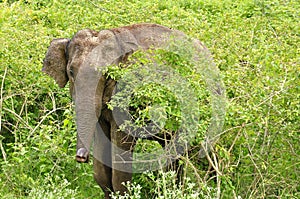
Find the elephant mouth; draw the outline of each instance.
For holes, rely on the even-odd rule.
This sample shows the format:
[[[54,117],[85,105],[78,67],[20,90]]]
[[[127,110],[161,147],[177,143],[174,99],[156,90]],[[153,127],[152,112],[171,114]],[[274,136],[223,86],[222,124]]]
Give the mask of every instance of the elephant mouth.
[[[89,153],[87,149],[85,148],[80,148],[77,150],[76,157],[76,161],[80,163],[88,163],[89,159]]]

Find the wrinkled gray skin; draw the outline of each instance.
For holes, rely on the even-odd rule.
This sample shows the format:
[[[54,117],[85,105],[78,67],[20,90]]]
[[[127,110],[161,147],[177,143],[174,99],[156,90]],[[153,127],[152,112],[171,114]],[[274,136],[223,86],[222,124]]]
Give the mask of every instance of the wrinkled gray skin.
[[[133,25],[109,30],[103,30],[99,32],[87,29],[79,31],[72,39],[56,39],[51,42],[43,64],[43,72],[54,78],[56,82],[60,87],[64,87],[69,80],[70,86],[70,91],[75,103],[77,130],[77,150],[76,159],[79,163],[88,161],[91,142],[94,141],[93,163],[94,165],[94,177],[97,182],[104,191],[106,198],[109,198],[110,191],[119,191],[122,193],[127,190],[120,182],[130,181],[132,176],[131,172],[126,172],[122,169],[117,169],[123,167],[130,171],[131,167],[131,163],[117,164],[112,163],[119,157],[124,160],[131,160],[131,153],[124,153],[116,155],[119,149],[126,151],[131,151],[134,144],[132,138],[124,133],[119,131],[111,111],[107,109],[106,104],[110,99],[116,83],[113,79],[108,79],[96,70],[94,66],[104,66],[126,61],[127,57],[135,51],[139,49],[146,49],[159,46],[165,42],[165,38],[171,35],[179,36],[183,36],[183,33],[159,25],[151,24],[137,24]],[[94,58],[89,56],[95,56],[95,53],[99,55]],[[94,50],[96,52],[90,53]]]

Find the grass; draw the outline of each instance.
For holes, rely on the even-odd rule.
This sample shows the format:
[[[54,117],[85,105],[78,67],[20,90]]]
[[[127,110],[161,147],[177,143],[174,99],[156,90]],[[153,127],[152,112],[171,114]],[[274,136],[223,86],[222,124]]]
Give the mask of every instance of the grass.
[[[234,1],[206,0],[152,1],[78,1],[66,0],[60,1],[48,0],[41,2],[33,0],[8,1],[2,0],[0,4],[0,122],[0,176],[0,198],[94,198],[102,195],[102,191],[92,179],[92,165],[80,165],[74,162],[76,130],[74,123],[74,113],[67,88],[59,89],[53,80],[41,73],[42,61],[51,39],[71,36],[80,29],[89,28],[97,30],[142,22],[158,23],[184,32],[202,41],[212,53],[215,63],[220,70],[225,84],[228,100],[228,109],[223,133],[208,161],[201,159],[195,154],[183,161],[186,166],[186,176],[196,180],[197,187],[203,191],[207,187],[217,191],[217,197],[222,198],[300,198],[300,189],[298,181],[300,160],[299,137],[300,84],[299,49],[299,17],[300,3],[295,0],[260,1],[256,0]],[[147,176],[136,176],[135,181],[143,187],[141,194],[147,193],[147,187],[156,187]],[[199,148],[196,144],[194,152]]]

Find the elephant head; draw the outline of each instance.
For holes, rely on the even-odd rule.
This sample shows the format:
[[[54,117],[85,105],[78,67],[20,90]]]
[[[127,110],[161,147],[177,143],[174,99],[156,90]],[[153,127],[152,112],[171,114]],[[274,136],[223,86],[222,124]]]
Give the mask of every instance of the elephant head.
[[[109,96],[105,96],[104,92],[108,83],[106,77],[101,72],[101,68],[113,64],[117,64],[124,61],[133,52],[139,49],[147,49],[153,46],[158,46],[163,44],[166,38],[171,34],[184,35],[181,32],[172,30],[163,26],[152,24],[138,24],[120,28],[105,30],[98,32],[87,29],[77,32],[71,40],[67,39],[56,39],[51,42],[43,64],[43,71],[50,76],[54,78],[56,82],[60,87],[64,87],[69,80],[70,86],[70,92],[75,103],[76,120],[77,128],[77,149],[76,160],[79,162],[87,162],[88,160],[90,147],[99,117],[105,101],[104,98]]]

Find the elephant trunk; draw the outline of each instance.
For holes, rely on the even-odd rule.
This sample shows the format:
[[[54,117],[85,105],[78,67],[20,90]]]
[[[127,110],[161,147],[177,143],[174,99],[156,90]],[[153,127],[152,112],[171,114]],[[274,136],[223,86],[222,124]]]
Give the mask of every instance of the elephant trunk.
[[[102,103],[102,98],[105,82],[105,78],[94,70],[90,68],[81,71],[76,78],[75,85],[75,91],[74,95],[76,116],[77,132],[77,144],[76,161],[80,163],[87,163],[89,159],[90,148],[93,141],[97,123],[99,117],[101,113]]]
[[[77,144],[76,160],[77,162],[82,163],[88,163],[89,159],[89,152],[85,147],[81,146],[78,146],[81,144]],[[79,142],[78,140],[77,143]]]
[[[87,163],[89,160],[90,147],[91,145],[92,139],[94,135],[94,128],[89,128],[85,130],[86,134],[85,132],[84,134],[82,130],[78,130],[77,134],[77,138],[76,155],[76,161],[80,163]],[[77,119],[77,125],[81,126],[80,123]],[[95,122],[91,123],[91,127],[92,126],[97,124],[92,124]]]
[[[89,159],[89,155],[91,144],[93,140],[95,130],[98,119],[97,118],[98,114],[96,110],[94,105],[95,101],[94,97],[85,95],[80,93],[78,93],[76,97],[75,104],[76,115],[77,131],[77,147],[76,158],[77,162],[84,163],[88,162]],[[79,97],[78,96],[78,95],[84,95]]]

